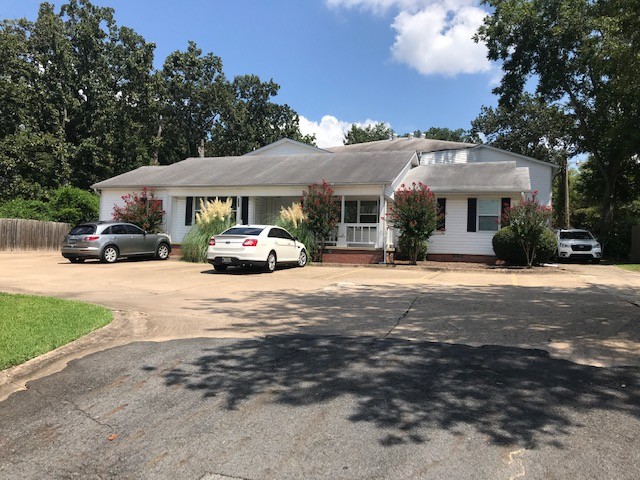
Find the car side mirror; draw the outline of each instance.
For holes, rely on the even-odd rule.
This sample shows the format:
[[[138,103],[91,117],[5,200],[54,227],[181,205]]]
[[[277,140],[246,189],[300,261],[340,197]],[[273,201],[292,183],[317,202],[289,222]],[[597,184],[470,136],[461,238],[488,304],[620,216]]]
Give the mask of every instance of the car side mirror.
[[[296,236],[293,237],[294,241],[298,242],[300,241],[298,237]]]
[[[148,234],[148,231],[144,230],[143,234],[146,235]]]

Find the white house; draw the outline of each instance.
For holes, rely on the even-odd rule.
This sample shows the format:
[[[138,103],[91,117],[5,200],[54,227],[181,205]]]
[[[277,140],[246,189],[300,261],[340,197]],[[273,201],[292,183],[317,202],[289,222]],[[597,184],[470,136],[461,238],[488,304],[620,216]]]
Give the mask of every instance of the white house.
[[[281,208],[299,200],[302,193],[310,184],[325,180],[331,185],[341,205],[341,219],[335,236],[329,240],[325,260],[355,263],[375,263],[385,260],[385,250],[393,246],[396,238],[385,217],[398,186],[420,181],[429,186],[436,195],[441,209],[445,213],[442,227],[429,241],[429,257],[436,259],[486,260],[495,256],[490,241],[497,230],[504,204],[519,200],[522,194],[537,190],[542,203],[550,205],[555,165],[487,146],[416,138],[387,140],[323,149],[284,139],[239,157],[190,158],[172,165],[143,167],[92,185],[100,194],[100,220],[110,220],[114,205],[122,204],[122,196],[146,187],[153,188],[165,211],[165,230],[178,245],[193,223],[202,199],[231,197],[238,224],[270,224],[278,217]]]

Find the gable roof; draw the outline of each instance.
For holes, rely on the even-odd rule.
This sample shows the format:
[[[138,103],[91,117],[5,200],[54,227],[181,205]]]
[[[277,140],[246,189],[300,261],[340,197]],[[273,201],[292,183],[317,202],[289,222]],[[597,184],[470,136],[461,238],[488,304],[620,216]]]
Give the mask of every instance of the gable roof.
[[[175,187],[208,186],[210,187],[308,185],[324,180],[333,185],[383,185],[392,183],[408,164],[415,161],[415,151],[396,151],[392,152],[355,153],[300,155],[258,156],[191,158],[171,165],[156,167],[143,167],[97,183],[91,187],[99,189],[107,188]]]
[[[464,163],[456,164],[431,164],[418,166],[410,170],[403,180],[404,184],[409,185],[413,182],[421,182],[426,185],[435,193],[497,193],[501,192],[512,193],[529,192],[531,189],[529,171],[528,167],[516,167],[516,161],[502,162]]]
[[[359,152],[392,151],[434,152],[435,151],[465,149],[475,147],[477,144],[418,138],[406,138],[396,138],[392,140],[381,140],[357,144],[338,146],[325,149],[335,153]]]
[[[326,150],[287,138],[282,138],[282,139],[245,154],[243,156],[264,155],[280,155],[276,152],[281,148],[292,147],[306,154],[315,154],[324,153],[326,154],[331,153]]]
[[[559,165],[541,160],[531,157],[517,153],[495,147],[485,144],[479,144],[474,146],[475,149],[484,149],[506,153],[515,157],[518,158],[536,163],[551,167],[555,169],[560,169]]]

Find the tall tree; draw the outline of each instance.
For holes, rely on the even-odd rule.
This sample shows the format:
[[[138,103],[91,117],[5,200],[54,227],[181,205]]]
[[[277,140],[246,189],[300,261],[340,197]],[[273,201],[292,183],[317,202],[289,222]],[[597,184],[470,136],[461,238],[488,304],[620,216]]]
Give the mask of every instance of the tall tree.
[[[361,127],[355,124],[352,124],[350,130],[344,135],[343,143],[347,145],[370,142],[380,140],[385,140],[392,136],[394,132],[388,124],[379,121],[378,123]]]
[[[419,137],[423,135],[425,138],[430,139],[458,142],[475,143],[481,143],[480,139],[472,131],[468,131],[461,128],[453,130],[445,127],[431,127],[425,131],[418,130],[414,132],[414,136]]]
[[[213,155],[242,155],[285,137],[311,145],[315,145],[315,137],[301,134],[299,128],[299,116],[290,106],[273,103],[272,98],[278,94],[280,86],[272,80],[264,82],[256,75],[243,75],[234,78],[233,82],[229,85],[229,93],[225,99],[219,121],[214,125],[211,141],[208,146],[209,153]]]
[[[203,141],[209,140],[213,128],[224,106],[232,101],[231,93],[222,69],[222,60],[211,53],[204,54],[194,41],[190,41],[186,51],[175,51],[167,57],[159,74],[159,81],[161,102],[160,115],[155,123],[161,122],[162,131],[158,157],[161,164],[170,164],[182,160],[186,157],[199,155],[198,149]]]
[[[500,106],[513,106],[528,85],[533,85],[538,95],[548,103],[557,103],[574,123],[574,131],[579,151],[589,153],[601,174],[601,241],[606,242],[614,220],[615,207],[618,200],[618,182],[633,157],[640,152],[640,138],[637,134],[640,124],[640,59],[637,53],[640,49],[640,0],[484,0],[493,10],[493,14],[487,17],[476,38],[487,43],[490,60],[501,61],[504,74],[500,86],[494,90],[500,97]]]

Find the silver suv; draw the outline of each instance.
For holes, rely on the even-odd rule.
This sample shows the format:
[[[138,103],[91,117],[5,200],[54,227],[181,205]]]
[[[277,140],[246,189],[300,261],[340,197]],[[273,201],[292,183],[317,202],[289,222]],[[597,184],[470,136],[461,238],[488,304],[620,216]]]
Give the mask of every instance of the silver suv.
[[[170,237],[165,234],[149,234],[133,224],[118,222],[91,222],[78,225],[71,230],[65,237],[61,252],[63,257],[67,258],[73,263],[80,263],[87,259],[98,259],[106,263],[114,263],[119,257],[152,256],[158,259],[164,260],[168,258],[171,250]]]
[[[558,259],[573,259],[577,258],[593,260],[595,262],[599,262],[602,256],[601,245],[588,230],[578,229],[557,230],[558,250]]]

